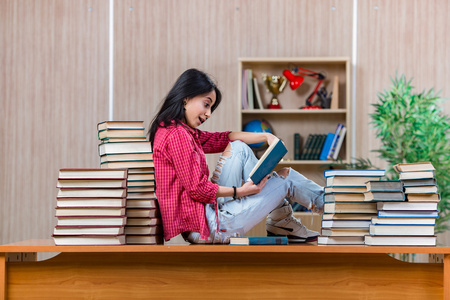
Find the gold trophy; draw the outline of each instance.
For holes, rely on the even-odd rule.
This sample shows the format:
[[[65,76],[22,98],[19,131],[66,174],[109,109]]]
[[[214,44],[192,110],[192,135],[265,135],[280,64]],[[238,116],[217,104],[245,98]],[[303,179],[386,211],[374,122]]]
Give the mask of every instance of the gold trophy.
[[[286,77],[282,76],[271,76],[264,74],[263,73],[262,78],[266,86],[268,91],[272,93],[273,97],[272,96],[271,102],[268,106],[269,109],[279,109],[282,107],[281,106],[278,99],[277,100],[277,95],[281,93],[284,89],[288,81]]]

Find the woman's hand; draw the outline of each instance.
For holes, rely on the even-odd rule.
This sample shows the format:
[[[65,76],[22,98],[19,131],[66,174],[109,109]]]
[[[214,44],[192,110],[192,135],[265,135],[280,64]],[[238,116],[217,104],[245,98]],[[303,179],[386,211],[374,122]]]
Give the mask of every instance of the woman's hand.
[[[237,197],[242,197],[259,193],[263,188],[266,185],[269,175],[267,175],[257,184],[255,185],[252,180],[246,181],[244,185],[238,188],[237,189]]]
[[[275,135],[274,137],[274,135],[270,133],[266,133],[267,139],[268,146],[269,144],[270,146],[276,137]]]

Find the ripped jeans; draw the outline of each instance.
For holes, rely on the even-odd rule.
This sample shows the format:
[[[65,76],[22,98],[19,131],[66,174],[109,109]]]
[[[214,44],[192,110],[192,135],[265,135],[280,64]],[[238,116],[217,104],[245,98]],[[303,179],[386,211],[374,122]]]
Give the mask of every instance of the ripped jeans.
[[[218,243],[225,244],[229,243],[229,237],[242,236],[260,222],[267,217],[270,212],[278,207],[284,202],[286,198],[299,203],[308,208],[314,204],[322,201],[323,188],[291,168],[287,177],[285,178],[273,171],[266,184],[260,193],[235,199],[231,197],[221,197],[217,198],[219,225],[219,232],[216,231],[217,225],[215,208],[214,204],[210,204],[206,205],[206,215],[210,232],[208,241],[202,240],[199,233],[195,232],[190,232],[185,238],[192,243]],[[231,144],[231,157],[221,156],[212,177],[212,181],[220,186],[237,187],[241,186],[243,182],[248,179],[251,171],[258,160],[248,145],[240,141],[233,141]]]

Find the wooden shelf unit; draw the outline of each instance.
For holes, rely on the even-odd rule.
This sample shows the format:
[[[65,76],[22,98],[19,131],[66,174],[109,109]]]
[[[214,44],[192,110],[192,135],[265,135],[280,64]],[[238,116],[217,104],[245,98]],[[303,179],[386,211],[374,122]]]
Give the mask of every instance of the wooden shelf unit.
[[[239,58],[238,106],[239,116],[239,124],[242,129],[245,124],[252,120],[258,119],[267,121],[271,126],[275,135],[279,137],[285,142],[288,152],[280,166],[288,166],[293,165],[299,167],[318,166],[330,163],[330,161],[312,160],[294,160],[294,133],[299,133],[301,137],[302,150],[309,134],[326,134],[330,132],[334,133],[338,123],[344,124],[347,129],[345,140],[338,156],[345,162],[349,162],[352,156],[351,149],[351,96],[350,59],[346,57],[293,57],[289,58]],[[262,79],[262,74],[281,76],[284,69],[289,69],[295,66],[322,73],[326,76],[324,85],[329,94],[332,90],[334,77],[339,76],[339,93],[338,109],[299,109],[304,106],[307,98],[313,91],[317,83],[317,79],[305,76],[302,84],[295,90],[291,90],[288,83],[283,92],[278,95],[282,109],[242,109],[242,77],[244,69],[252,69],[253,76],[258,79],[258,85],[264,107],[269,104],[272,94],[268,92]]]

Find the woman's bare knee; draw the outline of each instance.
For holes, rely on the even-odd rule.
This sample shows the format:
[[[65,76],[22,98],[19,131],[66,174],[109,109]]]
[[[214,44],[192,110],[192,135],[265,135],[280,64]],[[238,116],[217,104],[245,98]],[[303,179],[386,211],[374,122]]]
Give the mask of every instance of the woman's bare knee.
[[[289,175],[289,171],[290,169],[286,167],[284,168],[283,168],[277,171],[278,175],[285,177],[287,177]]]
[[[230,144],[229,142],[226,148],[222,154],[222,156],[226,157],[230,157],[232,152],[231,142]]]

